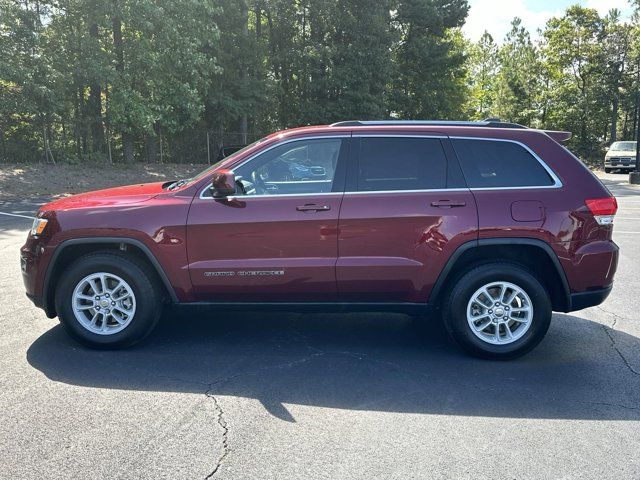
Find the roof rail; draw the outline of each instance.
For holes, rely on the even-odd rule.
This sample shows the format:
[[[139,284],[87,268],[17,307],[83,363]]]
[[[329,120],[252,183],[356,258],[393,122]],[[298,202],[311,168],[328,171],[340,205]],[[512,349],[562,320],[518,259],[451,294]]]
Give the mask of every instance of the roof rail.
[[[481,121],[451,121],[429,120],[379,120],[369,121],[353,120],[337,122],[330,125],[332,127],[374,126],[454,126],[477,127],[507,128],[520,129],[527,129],[528,127],[519,124],[507,122],[503,122],[498,119],[492,118]]]

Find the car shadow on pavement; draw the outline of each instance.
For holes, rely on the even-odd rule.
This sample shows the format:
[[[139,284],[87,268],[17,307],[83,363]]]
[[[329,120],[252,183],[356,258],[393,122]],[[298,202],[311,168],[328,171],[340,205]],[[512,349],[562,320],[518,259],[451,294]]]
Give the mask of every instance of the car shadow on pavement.
[[[164,316],[158,328],[144,344],[124,351],[94,351],[76,345],[58,325],[45,333],[32,344],[27,353],[29,363],[54,381],[91,388],[178,392],[251,398],[259,400],[272,415],[286,421],[296,421],[286,406],[295,404],[332,408],[445,415],[526,418],[636,420],[640,419],[640,378],[623,362],[612,341],[636,345],[639,339],[618,331],[606,331],[602,324],[571,315],[555,315],[548,336],[536,350],[521,359],[505,362],[480,360],[465,355],[452,344],[438,321],[421,321],[403,315],[383,314],[293,314],[176,312],[170,310]]]

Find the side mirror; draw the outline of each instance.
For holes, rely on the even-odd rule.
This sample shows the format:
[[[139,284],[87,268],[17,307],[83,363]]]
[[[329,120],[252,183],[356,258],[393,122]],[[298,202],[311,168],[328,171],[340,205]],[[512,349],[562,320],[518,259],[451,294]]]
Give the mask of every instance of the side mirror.
[[[236,193],[236,182],[234,173],[228,170],[221,170],[214,173],[212,177],[211,187],[212,193],[214,198],[222,198],[230,196]]]

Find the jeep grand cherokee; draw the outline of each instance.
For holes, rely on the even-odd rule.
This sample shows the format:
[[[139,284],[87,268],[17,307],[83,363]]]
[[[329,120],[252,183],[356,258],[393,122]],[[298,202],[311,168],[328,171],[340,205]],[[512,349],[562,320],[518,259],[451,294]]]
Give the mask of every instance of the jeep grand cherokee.
[[[549,327],[552,311],[569,312],[602,303],[611,290],[619,253],[611,235],[617,202],[600,181],[560,143],[570,135],[497,122],[459,122],[349,121],[326,126],[299,128],[276,133],[248,146],[191,179],[106,189],[57,200],[41,207],[20,256],[27,295],[52,318],[57,316],[71,336],[84,344],[100,348],[126,347],[146,337],[156,324],[164,303],[214,306],[219,309],[283,310],[440,312],[449,333],[460,346],[477,356],[506,359],[525,354],[540,342]],[[323,169],[323,176],[282,177],[276,171],[291,157],[304,166]]]

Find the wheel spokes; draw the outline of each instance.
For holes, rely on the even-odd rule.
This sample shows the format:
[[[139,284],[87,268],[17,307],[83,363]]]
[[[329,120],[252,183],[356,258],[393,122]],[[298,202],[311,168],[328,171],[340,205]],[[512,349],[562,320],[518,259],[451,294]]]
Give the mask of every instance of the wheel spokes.
[[[476,330],[480,332],[484,330],[490,325],[492,324],[492,319],[488,315],[484,316],[488,318],[485,322],[481,323],[483,324],[477,325],[475,326]],[[484,318],[485,317],[480,317],[480,318]]]
[[[75,317],[82,326],[93,333],[101,335],[109,335],[118,332],[130,324],[135,315],[136,307],[136,300],[133,290],[125,280],[114,274],[105,272],[97,272],[86,277],[78,283],[73,293],[72,306]]]
[[[467,306],[467,321],[474,334],[482,340],[488,343],[501,345],[510,343],[517,340],[523,336],[529,328],[533,317],[533,308],[527,293],[521,288],[513,283],[499,281],[486,284],[478,289],[471,297]]]

